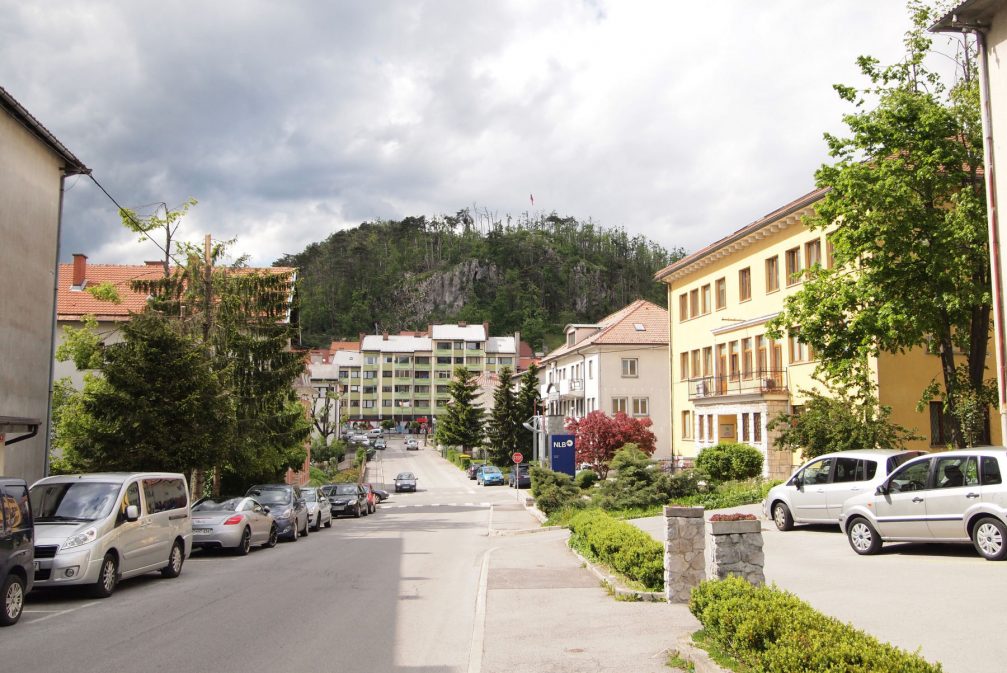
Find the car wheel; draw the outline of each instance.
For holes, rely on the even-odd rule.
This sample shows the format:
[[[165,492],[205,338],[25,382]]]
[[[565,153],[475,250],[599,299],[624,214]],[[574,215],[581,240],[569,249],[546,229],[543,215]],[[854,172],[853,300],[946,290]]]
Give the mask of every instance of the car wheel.
[[[98,579],[91,589],[91,594],[98,598],[106,598],[112,595],[116,587],[118,579],[118,566],[116,558],[113,553],[108,553],[104,557]]]
[[[304,527],[301,533],[302,537],[306,537],[309,535],[310,529],[309,523],[307,519],[306,517]]]
[[[1007,555],[1007,527],[997,518],[987,517],[980,520],[973,530],[973,542],[977,551],[983,558],[993,561],[1003,560]]]
[[[278,533],[275,524],[271,526],[269,536],[266,543],[263,546],[267,548],[273,548],[277,545]]]
[[[354,515],[355,518],[360,518],[362,514],[361,509],[359,503],[358,503],[355,510]]]
[[[853,520],[849,525],[847,529],[847,535],[851,546],[855,552],[861,555],[869,555],[877,553],[882,546],[882,542],[877,532],[874,528],[866,519],[858,517]]]
[[[234,550],[235,555],[244,556],[248,554],[250,549],[251,530],[246,526],[242,534],[242,536],[238,546]]]
[[[319,513],[317,516],[316,514],[316,520],[314,526],[310,529],[313,531],[319,531],[321,527],[321,518]]]
[[[168,565],[161,569],[162,576],[166,578],[173,578],[178,577],[181,572],[184,559],[184,551],[180,542],[176,541],[173,545],[168,561]]]
[[[0,591],[0,595],[3,601],[3,609],[0,613],[0,626],[9,626],[15,624],[20,618],[23,610],[25,591],[25,582],[19,575],[11,574],[6,578]]]
[[[332,524],[333,515],[331,513],[329,519],[325,522],[324,526],[327,528],[331,528]]]
[[[782,502],[777,502],[773,504],[772,512],[773,520],[777,528],[781,531],[789,531],[793,529],[794,523],[792,515],[787,505]]]

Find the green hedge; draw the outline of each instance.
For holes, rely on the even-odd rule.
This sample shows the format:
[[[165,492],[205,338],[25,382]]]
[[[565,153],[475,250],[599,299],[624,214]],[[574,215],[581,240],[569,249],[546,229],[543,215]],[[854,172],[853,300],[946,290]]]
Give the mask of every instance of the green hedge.
[[[781,482],[777,481],[764,481],[758,479],[739,482],[729,482],[719,485],[715,491],[677,498],[673,498],[669,504],[680,506],[702,506],[709,510],[726,508],[763,502],[771,487]]]
[[[730,442],[722,442],[702,450],[696,458],[695,467],[699,470],[708,474],[717,481],[742,480],[757,477],[761,472],[764,460],[761,452],[757,449],[746,444]]]
[[[626,577],[641,583],[649,591],[661,591],[664,585],[664,547],[648,534],[633,525],[613,518],[601,510],[590,509],[579,512],[570,518],[568,523],[571,533],[569,542],[572,547],[589,558],[605,564]]]
[[[746,666],[749,673],[786,673],[800,671],[810,673],[866,673],[871,672],[902,673],[940,673],[941,664],[931,664],[917,654],[908,653],[815,610],[792,594],[770,587],[756,587],[739,578],[732,577],[722,580],[704,581],[692,591],[689,608],[703,626],[703,634],[719,648]]]

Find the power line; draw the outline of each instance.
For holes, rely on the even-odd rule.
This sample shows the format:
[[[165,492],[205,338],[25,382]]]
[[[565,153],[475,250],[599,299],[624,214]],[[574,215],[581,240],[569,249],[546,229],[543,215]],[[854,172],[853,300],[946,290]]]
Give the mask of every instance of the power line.
[[[94,183],[119,210],[120,215],[125,214],[136,226],[141,231],[145,231],[144,225],[135,218],[130,210],[123,207],[96,178],[92,172],[87,175]],[[152,242],[174,262],[177,266],[181,266],[177,259],[172,255],[170,251],[161,246],[159,242],[148,236],[147,238]]]

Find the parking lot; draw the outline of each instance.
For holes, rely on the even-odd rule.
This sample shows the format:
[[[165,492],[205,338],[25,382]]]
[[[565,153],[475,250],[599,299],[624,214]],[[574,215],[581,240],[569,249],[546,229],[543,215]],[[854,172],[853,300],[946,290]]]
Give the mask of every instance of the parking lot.
[[[799,526],[784,534],[762,516],[761,506],[755,505],[729,510],[756,514],[762,520],[766,581],[795,594],[819,610],[911,652],[919,649],[924,657],[941,662],[948,673],[1001,673],[1007,660],[1007,640],[995,634],[1007,633],[1007,614],[1001,604],[1007,593],[1007,563],[983,561],[970,545],[886,544],[877,556],[857,556],[837,526]],[[665,524],[660,516],[634,522],[657,537]]]

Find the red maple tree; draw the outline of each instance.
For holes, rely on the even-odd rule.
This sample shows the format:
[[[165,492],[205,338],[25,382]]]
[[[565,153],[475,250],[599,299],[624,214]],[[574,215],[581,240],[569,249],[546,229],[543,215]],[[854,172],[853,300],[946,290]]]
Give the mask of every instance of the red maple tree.
[[[634,418],[620,412],[611,418],[601,411],[594,411],[579,419],[566,419],[566,429],[576,434],[576,458],[578,465],[586,463],[603,479],[607,476],[609,463],[616,452],[626,444],[632,443],[649,456],[655,451],[655,436],[649,429],[653,422],[648,418]]]

